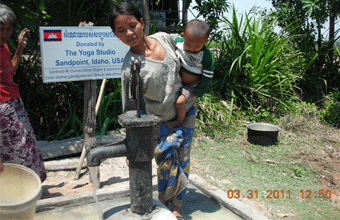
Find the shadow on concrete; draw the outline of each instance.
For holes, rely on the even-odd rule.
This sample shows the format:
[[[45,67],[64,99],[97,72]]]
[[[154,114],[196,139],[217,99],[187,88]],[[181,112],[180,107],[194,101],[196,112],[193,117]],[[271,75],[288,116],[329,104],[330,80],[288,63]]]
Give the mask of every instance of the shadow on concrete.
[[[196,189],[188,188],[182,207],[181,213],[183,216],[185,220],[190,220],[196,218],[193,216],[197,216],[201,215],[198,213],[206,213],[206,214],[218,212],[222,208],[220,204],[215,200],[207,196]],[[119,206],[113,207],[107,210],[103,213],[104,219],[108,219],[112,216],[123,210],[129,209],[130,208],[130,204],[125,204]]]
[[[87,167],[83,172],[82,169],[80,173],[79,174],[79,178],[77,179],[81,179],[85,174],[89,173],[89,169]]]
[[[41,199],[49,198],[58,196],[62,196],[62,194],[58,192],[59,193],[51,193],[47,190],[54,188],[59,188],[64,186],[65,185],[64,181],[63,183],[61,183],[57,185],[42,185],[42,195]]]
[[[181,211],[184,218],[185,219],[192,219],[191,215],[196,212],[211,213],[217,212],[217,211],[221,209],[221,205],[215,200],[198,191],[197,189],[193,189],[189,188],[186,195],[184,200],[183,203]]]
[[[108,179],[107,180],[100,183],[101,188],[102,187],[106,185],[110,185],[114,183],[119,183],[129,181],[129,178],[123,178],[116,176],[117,177],[112,177]]]
[[[109,218],[113,215],[123,210],[128,209],[130,208],[130,204],[126,204],[124,205],[119,206],[115,207],[114,207],[104,212],[103,215],[104,219],[108,219]]]
[[[83,187],[87,185],[89,185],[89,183],[85,183],[83,184],[79,184],[71,188],[74,189],[75,189]]]

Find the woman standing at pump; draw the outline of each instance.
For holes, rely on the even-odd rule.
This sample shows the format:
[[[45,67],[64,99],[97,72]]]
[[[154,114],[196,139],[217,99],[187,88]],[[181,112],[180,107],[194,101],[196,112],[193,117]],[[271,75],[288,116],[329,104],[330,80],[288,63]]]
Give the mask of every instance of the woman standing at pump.
[[[130,77],[130,70],[129,63],[133,57],[141,59],[143,64],[140,71],[141,83],[141,91],[143,103],[141,108],[145,110],[147,114],[153,114],[161,118],[162,122],[173,120],[176,116],[175,102],[179,94],[179,90],[181,86],[181,79],[179,74],[180,62],[175,53],[176,47],[174,42],[168,34],[160,32],[149,36],[144,35],[143,30],[144,21],[138,9],[130,3],[125,2],[121,2],[114,7],[109,16],[109,23],[116,36],[125,44],[131,47],[127,54],[126,54],[122,68],[122,98],[124,111],[129,110],[128,103],[129,99],[128,82],[127,82]],[[180,211],[183,200],[186,193],[186,189],[189,182],[188,178],[190,167],[190,154],[191,142],[194,134],[194,130],[196,115],[195,98],[193,101],[187,105],[187,111],[184,123],[180,126],[173,129],[169,129],[162,123],[160,128],[160,136],[157,142],[158,144],[155,150],[155,158],[158,165],[158,182],[159,200],[169,207],[172,212],[179,219],[183,218]]]
[[[42,155],[37,145],[35,135],[30,123],[28,116],[20,96],[18,85],[14,83],[13,76],[19,65],[20,60],[27,43],[27,39],[30,34],[30,30],[26,28],[21,31],[18,37],[18,46],[11,60],[10,53],[6,42],[11,37],[16,20],[16,16],[10,8],[3,4],[0,4],[0,34],[1,40],[0,44],[1,56],[0,81],[0,172],[5,168],[2,163],[7,162],[23,165],[33,170],[39,175],[42,182],[46,179],[46,174]]]

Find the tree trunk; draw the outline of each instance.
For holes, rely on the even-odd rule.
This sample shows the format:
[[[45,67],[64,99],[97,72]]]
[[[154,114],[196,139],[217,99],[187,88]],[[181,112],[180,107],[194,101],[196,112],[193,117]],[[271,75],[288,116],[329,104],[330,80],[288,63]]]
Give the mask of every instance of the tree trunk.
[[[95,108],[97,95],[96,92],[96,81],[94,80],[89,80],[84,82],[84,109],[83,122],[84,142],[84,146],[85,144],[87,150],[89,150],[95,147],[96,147],[95,134],[96,121]]]
[[[329,24],[329,57],[332,62],[333,60],[333,56],[334,52],[333,50],[334,42],[334,36],[335,20],[335,16],[334,7],[330,7]]]
[[[148,36],[149,35],[150,25],[150,19],[148,7],[147,0],[142,0],[143,9],[144,29],[144,34]]]
[[[92,149],[96,147],[95,129],[96,125],[95,104],[96,106],[96,81],[94,80],[89,80],[84,82],[84,110],[83,121],[84,143],[84,147],[86,150],[86,152],[88,152]],[[95,168],[90,170],[90,174],[89,181],[91,183],[93,183],[95,188],[99,188],[101,186],[96,184],[100,183],[99,182],[100,178],[99,170],[99,166]],[[95,179],[99,180],[97,181],[91,181]],[[97,171],[94,174],[93,171]],[[81,164],[78,165],[82,166]],[[74,178],[77,179],[77,177]]]
[[[188,0],[182,0],[182,20],[183,26],[187,23],[188,19],[188,14],[186,9],[186,5]]]
[[[317,28],[318,36],[318,42],[317,40],[318,44],[318,50],[321,50],[322,44],[322,35],[321,30],[321,26],[318,22]]]

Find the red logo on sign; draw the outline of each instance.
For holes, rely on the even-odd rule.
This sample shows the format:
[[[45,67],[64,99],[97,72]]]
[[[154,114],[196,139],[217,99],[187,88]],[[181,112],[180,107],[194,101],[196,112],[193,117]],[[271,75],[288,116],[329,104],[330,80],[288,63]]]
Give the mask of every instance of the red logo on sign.
[[[61,30],[44,30],[44,41],[62,41],[62,34]]]

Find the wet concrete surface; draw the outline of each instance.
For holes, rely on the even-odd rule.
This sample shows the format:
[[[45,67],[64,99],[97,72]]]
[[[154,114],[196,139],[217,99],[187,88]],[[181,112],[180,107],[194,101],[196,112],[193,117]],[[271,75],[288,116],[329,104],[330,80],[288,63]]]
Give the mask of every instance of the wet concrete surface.
[[[242,218],[220,204],[216,200],[212,199],[207,196],[202,192],[192,185],[189,185],[188,192],[185,200],[183,205],[182,212],[184,219],[196,220],[217,219],[223,219],[238,220]],[[70,219],[87,219],[91,220],[100,219],[96,203],[91,203],[82,205],[70,207],[65,207],[61,206],[51,210],[36,213],[35,220],[43,220],[47,219],[51,220]],[[108,219],[114,214],[130,207],[130,197],[125,197],[117,198],[113,197],[112,199],[99,202],[98,206],[101,212],[103,213],[104,219]],[[157,191],[153,191],[153,198],[157,200]]]
[[[94,192],[81,193],[67,196],[63,196],[39,200],[37,206],[37,212],[34,219],[38,220],[49,219],[49,220],[74,219],[87,219],[91,220],[100,219],[99,214],[99,209],[105,219],[112,219],[109,217],[122,210],[128,209],[130,205],[129,189],[128,182],[118,187],[101,189],[97,190],[97,194],[99,199],[99,203],[95,203],[92,196]],[[184,219],[193,220],[221,219],[236,220],[243,219],[266,220],[268,218],[253,210],[241,202],[235,199],[231,199],[227,198],[227,194],[196,175],[191,175],[187,194],[182,209],[182,214]],[[153,189],[153,199],[157,201],[158,195],[155,184]]]

